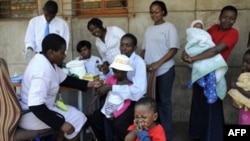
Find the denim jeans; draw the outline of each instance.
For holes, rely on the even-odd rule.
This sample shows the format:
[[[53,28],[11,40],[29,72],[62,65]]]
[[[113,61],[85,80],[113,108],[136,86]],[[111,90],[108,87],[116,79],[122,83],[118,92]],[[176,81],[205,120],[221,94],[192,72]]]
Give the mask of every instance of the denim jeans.
[[[172,135],[173,137],[172,130],[172,103],[171,99],[172,95],[172,88],[175,76],[175,70],[174,66],[171,68],[165,73],[161,75],[156,77],[156,99],[158,106],[159,118],[160,122],[164,129],[168,140],[172,140]]]

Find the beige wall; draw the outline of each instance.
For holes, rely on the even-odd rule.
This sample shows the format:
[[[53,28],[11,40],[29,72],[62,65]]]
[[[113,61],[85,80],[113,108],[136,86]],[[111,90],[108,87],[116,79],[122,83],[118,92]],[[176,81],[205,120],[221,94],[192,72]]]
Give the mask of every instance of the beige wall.
[[[212,24],[218,22],[218,18],[220,10],[222,7],[229,4],[237,7],[239,11],[238,18],[235,27],[239,30],[240,38],[235,50],[233,51],[228,63],[230,67],[227,75],[228,83],[230,83],[232,79],[236,79],[238,75],[241,62],[242,55],[246,48],[247,36],[250,29],[250,19],[249,15],[250,9],[250,0],[175,0],[164,0],[169,11],[168,16],[164,19],[173,23],[176,27],[180,38],[181,48],[175,57],[176,63],[176,77],[173,90],[173,104],[174,120],[179,121],[187,121],[189,116],[189,110],[192,91],[186,87],[186,85],[189,79],[189,71],[186,65],[180,61],[180,55],[186,42],[185,38],[186,36],[185,31],[194,19],[200,19],[204,21],[206,29]],[[0,57],[6,59],[8,63],[11,76],[15,73],[22,73],[27,65],[27,62],[23,56],[24,44],[23,42],[26,29],[29,19],[24,20],[0,20]],[[153,24],[148,13],[149,5],[154,0],[129,0],[130,9],[130,13],[128,17],[100,17],[106,26],[111,25],[115,25],[120,27],[126,31],[132,33],[138,37],[138,52],[140,52],[140,48],[142,43],[144,31],[148,25]],[[87,29],[86,24],[90,18],[67,18],[67,21],[70,27],[71,33],[71,45],[66,62],[72,59],[77,55],[75,47],[79,40],[90,40],[94,46],[94,38]],[[225,114],[226,122],[232,123],[237,121],[237,110],[233,109],[231,105],[231,98],[226,96],[225,102]],[[98,55],[97,49],[93,46],[93,54]],[[44,1],[40,0],[38,4],[44,3]],[[61,9],[59,9],[59,16],[61,13]],[[57,0],[59,4],[59,6],[61,1]]]

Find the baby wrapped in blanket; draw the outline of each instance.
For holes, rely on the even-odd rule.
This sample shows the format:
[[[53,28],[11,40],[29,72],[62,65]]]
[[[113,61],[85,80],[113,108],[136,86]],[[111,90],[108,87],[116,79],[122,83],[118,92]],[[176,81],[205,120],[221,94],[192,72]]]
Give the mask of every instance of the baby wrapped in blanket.
[[[191,80],[191,84],[195,83],[196,82],[201,86],[204,88],[204,93],[207,98],[207,102],[211,104],[214,103],[219,97],[222,101],[223,100],[226,94],[227,88],[225,87],[226,85],[226,81],[224,77],[224,76],[228,69],[228,67],[225,61],[221,55],[222,54],[218,54],[213,57],[197,61],[195,61],[192,65]],[[192,22],[191,27],[186,30],[187,34],[187,43],[185,46],[185,51],[188,55],[192,57],[197,55],[215,46],[210,35],[204,30],[203,29],[203,22],[200,20],[196,20]]]

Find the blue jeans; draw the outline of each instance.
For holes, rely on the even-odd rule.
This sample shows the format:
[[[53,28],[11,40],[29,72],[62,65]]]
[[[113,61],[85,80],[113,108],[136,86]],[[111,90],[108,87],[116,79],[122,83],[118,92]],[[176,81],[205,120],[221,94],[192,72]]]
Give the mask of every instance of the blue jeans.
[[[160,122],[163,127],[165,131],[166,137],[167,135],[168,140],[172,140],[173,135],[172,132],[172,103],[171,99],[172,93],[172,88],[175,76],[175,70],[174,66],[171,68],[165,73],[161,75],[156,77],[156,99],[158,106],[159,118]]]

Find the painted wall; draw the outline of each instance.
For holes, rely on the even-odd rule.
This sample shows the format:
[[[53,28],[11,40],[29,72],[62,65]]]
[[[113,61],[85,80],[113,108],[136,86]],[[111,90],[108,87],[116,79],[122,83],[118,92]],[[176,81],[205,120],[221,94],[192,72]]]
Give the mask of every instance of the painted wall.
[[[173,89],[173,115],[175,121],[188,121],[190,109],[190,105],[192,90],[187,88],[187,83],[190,77],[188,66],[181,62],[180,56],[186,42],[186,30],[194,19],[199,19],[204,20],[205,28],[209,28],[213,23],[217,23],[220,10],[224,5],[233,5],[237,7],[239,11],[237,21],[234,27],[238,29],[240,34],[240,38],[228,61],[229,66],[229,70],[226,76],[229,88],[230,82],[238,77],[242,56],[242,55],[246,49],[247,38],[250,27],[250,19],[249,15],[250,9],[250,0],[173,0],[164,0],[167,6],[169,12],[165,20],[171,22],[176,26],[180,39],[181,48],[175,57],[176,65],[176,76]],[[19,20],[0,20],[0,57],[5,58],[8,64],[11,75],[17,74],[21,74],[24,70],[27,64],[27,60],[23,57],[24,43],[24,37],[29,19],[23,19]],[[137,52],[140,52],[143,37],[146,27],[152,24],[149,14],[149,5],[154,0],[129,0],[130,9],[130,13],[128,17],[100,17],[103,21],[105,26],[114,25],[119,26],[127,32],[134,34],[138,39],[138,47]],[[77,42],[84,39],[92,42],[93,46],[93,54],[99,55],[94,45],[94,37],[89,32],[86,27],[87,23],[90,18],[66,18],[67,21],[70,27],[71,35],[71,40],[70,44],[71,46],[67,55],[66,62],[77,56],[76,47]],[[237,110],[233,108],[231,99],[228,95],[224,101],[224,106],[225,118],[227,123],[237,123]],[[44,1],[40,0],[38,5],[43,5]],[[59,9],[58,15],[61,16],[61,9]],[[68,102],[75,103],[71,98]],[[58,4],[61,5],[60,0],[57,0]],[[42,13],[41,8],[38,12]]]

